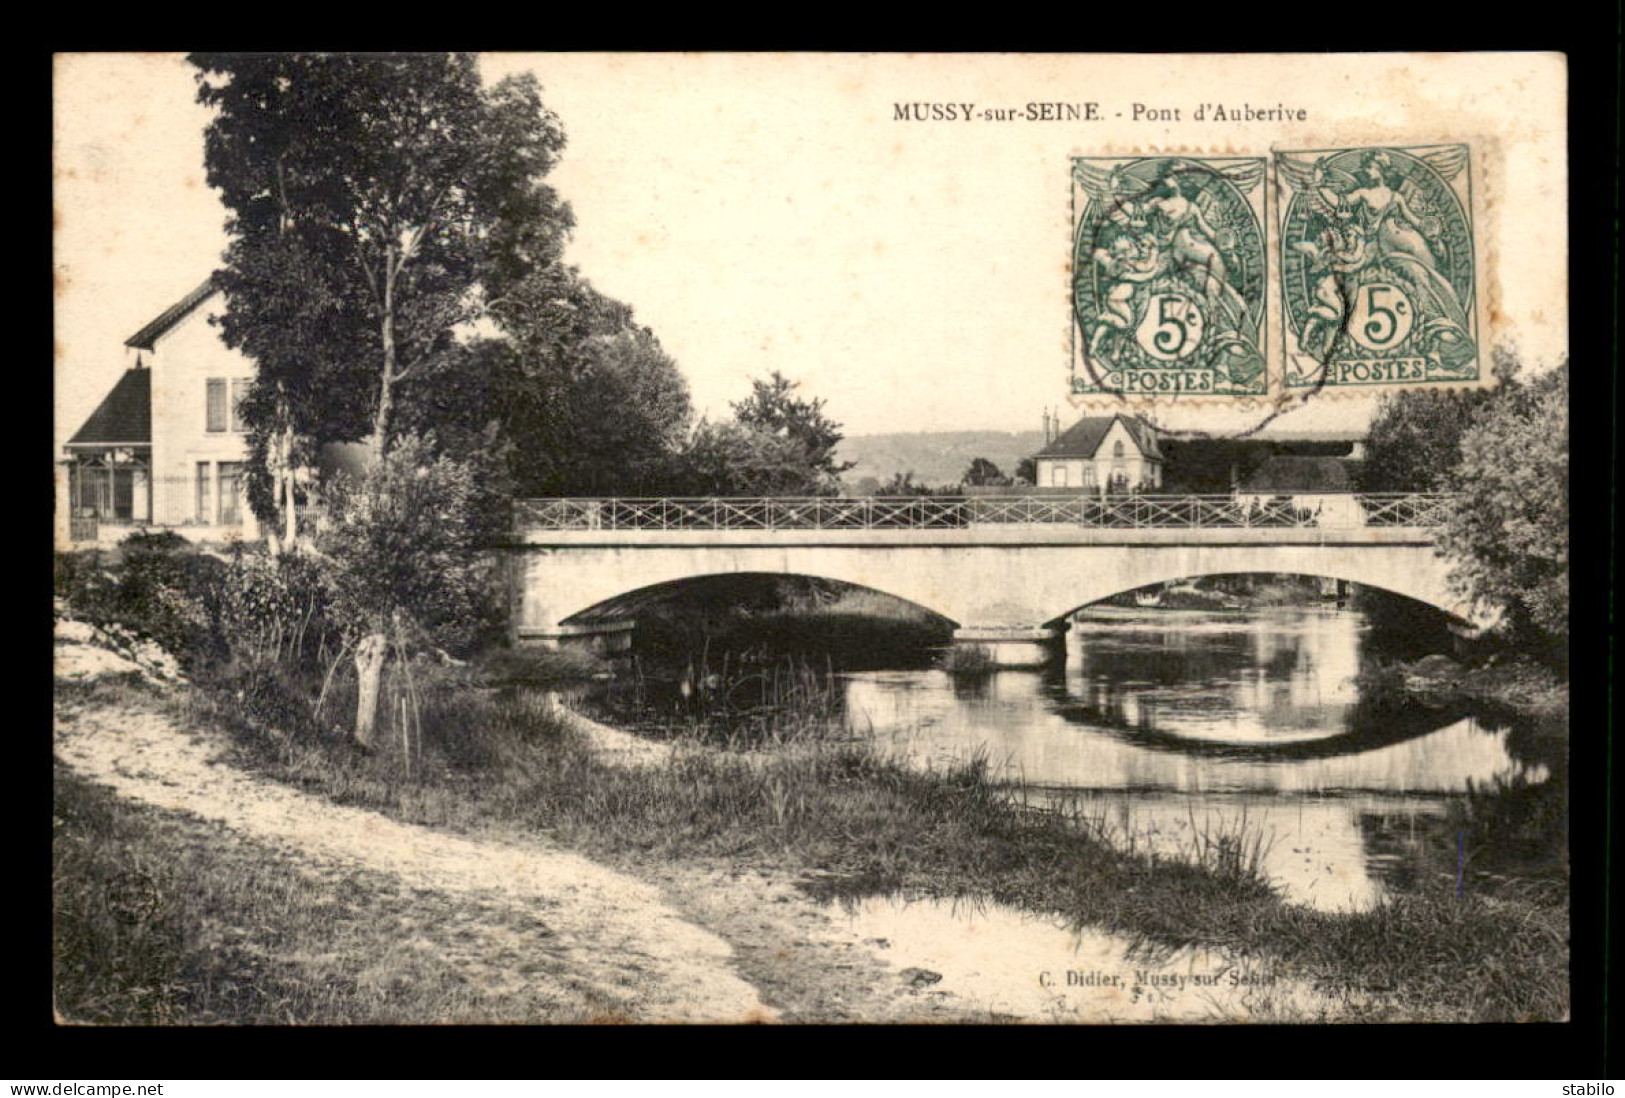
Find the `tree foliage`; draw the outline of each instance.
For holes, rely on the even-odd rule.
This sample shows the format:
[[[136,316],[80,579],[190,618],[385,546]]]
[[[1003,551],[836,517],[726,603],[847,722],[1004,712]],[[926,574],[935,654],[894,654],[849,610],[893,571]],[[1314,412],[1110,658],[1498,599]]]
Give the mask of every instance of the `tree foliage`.
[[[879,497],[902,497],[915,496],[924,497],[941,494],[949,494],[957,490],[957,485],[953,488],[933,489],[928,485],[914,481],[912,470],[904,472],[894,473],[890,480],[880,485],[875,494]]]
[[[685,495],[760,496],[788,496],[834,494],[832,484],[816,470],[804,445],[799,440],[733,421],[717,423],[703,421],[696,427],[677,457],[670,490]]]
[[[1493,390],[1472,390],[1461,392],[1426,390],[1405,390],[1384,395],[1369,428],[1366,457],[1357,474],[1363,492],[1392,492],[1445,490],[1459,465],[1461,438],[1492,396]],[[1518,366],[1509,356],[1497,355],[1496,370],[1504,387],[1514,382]]]
[[[489,359],[491,412],[509,446],[505,454],[511,483],[518,494],[536,496],[646,494],[663,490],[672,473],[673,457],[685,441],[693,412],[687,386],[678,368],[650,330],[635,323],[632,309],[599,293],[574,270],[549,265],[512,284],[493,310],[505,336],[479,348]]]
[[[962,476],[963,484],[969,486],[1001,486],[1010,484],[1011,480],[1005,476],[995,463],[984,457],[975,457]]]
[[[795,395],[800,385],[775,370],[766,378],[753,380],[751,393],[745,400],[731,405],[737,424],[757,434],[767,436],[788,447],[763,444],[767,451],[775,454],[799,451],[806,469],[802,491],[808,494],[830,494],[839,490],[839,476],[856,463],[836,461],[835,450],[844,437],[840,426],[823,412],[825,402],[822,398],[806,399]]]
[[[472,639],[490,588],[487,566],[479,554],[475,477],[467,465],[436,451],[431,441],[412,434],[399,435],[388,454],[361,474],[340,474],[329,491],[326,517],[316,542],[329,572],[336,616],[356,636],[369,632],[392,632],[399,622],[429,642],[454,649],[464,648]]]
[[[1460,436],[1459,458],[1448,484],[1456,493],[1442,537],[1443,548],[1453,557],[1455,579],[1468,596],[1511,611],[1517,623],[1527,622],[1552,637],[1567,637],[1569,612],[1568,371],[1567,363],[1524,384],[1509,380],[1489,398]]]
[[[504,288],[531,268],[556,263],[571,216],[543,180],[565,142],[558,119],[543,107],[535,80],[517,76],[485,88],[472,54],[242,54],[194,53],[201,102],[215,110],[205,140],[208,183],[220,190],[229,213],[225,266],[215,277],[228,298],[223,338],[257,362],[257,384],[244,410],[251,436],[251,479],[267,477],[268,435],[287,431],[317,443],[371,438],[375,454],[387,453],[401,403],[437,388],[470,362],[457,330],[483,313],[488,290]],[[253,496],[260,507],[271,500],[263,485]]]

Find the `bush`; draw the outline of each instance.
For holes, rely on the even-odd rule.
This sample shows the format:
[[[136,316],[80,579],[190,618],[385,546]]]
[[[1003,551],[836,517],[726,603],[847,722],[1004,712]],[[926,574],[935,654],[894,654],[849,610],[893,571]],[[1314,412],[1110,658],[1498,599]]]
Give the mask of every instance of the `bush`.
[[[221,647],[235,659],[255,664],[283,663],[290,667],[312,667],[324,643],[337,638],[330,611],[331,597],[318,564],[303,556],[287,555],[274,559],[264,554],[241,554],[231,566],[214,609]]]
[[[1559,649],[1567,638],[1569,611],[1568,524],[1568,369],[1566,364],[1526,383],[1506,385],[1480,412],[1460,440],[1460,461],[1454,475],[1456,490],[1440,543],[1453,558],[1457,588],[1474,600],[1508,609],[1518,630],[1552,638]]]
[[[74,616],[102,627],[120,626],[158,644],[191,671],[221,655],[211,609],[218,599],[227,564],[217,558],[194,551],[188,542],[172,532],[137,533],[121,541],[115,561],[97,551],[57,554],[55,590]]]

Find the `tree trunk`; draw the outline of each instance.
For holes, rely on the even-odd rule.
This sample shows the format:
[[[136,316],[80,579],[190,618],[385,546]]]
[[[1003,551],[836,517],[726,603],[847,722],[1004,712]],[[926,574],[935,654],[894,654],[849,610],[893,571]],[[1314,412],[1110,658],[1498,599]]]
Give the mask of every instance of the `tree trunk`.
[[[380,328],[382,359],[379,396],[375,417],[373,445],[375,460],[381,460],[388,452],[389,436],[393,397],[392,386],[395,379],[396,352],[393,325],[393,305],[396,268],[394,247],[387,247],[385,252],[383,289]]]
[[[358,645],[354,657],[358,680],[358,693],[355,735],[358,742],[365,747],[373,747],[376,715],[380,692],[381,677],[387,651],[387,637],[381,633],[373,633],[364,637]]]
[[[284,511],[284,540],[290,550],[295,549],[297,540],[297,522],[295,484],[295,473],[293,463],[293,428],[290,421],[285,430],[282,440],[282,462],[285,494]]]

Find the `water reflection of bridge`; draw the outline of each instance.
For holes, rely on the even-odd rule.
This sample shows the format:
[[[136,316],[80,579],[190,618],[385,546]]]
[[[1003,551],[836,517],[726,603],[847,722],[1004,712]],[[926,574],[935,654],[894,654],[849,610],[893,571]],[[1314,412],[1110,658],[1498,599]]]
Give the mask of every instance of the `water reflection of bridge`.
[[[1450,497],[1416,493],[1327,495],[1262,503],[1229,496],[1014,496],[873,498],[762,498],[560,499],[524,501],[518,504],[513,548],[514,639],[552,645],[573,637],[616,648],[628,642],[631,623],[618,601],[636,592],[706,576],[737,574],[800,575],[849,582],[909,600],[956,623],[955,642],[980,647],[998,664],[1029,664],[1047,660],[1071,610],[1128,590],[1193,576],[1256,572],[1288,572],[1335,578],[1387,589],[1468,618],[1468,610],[1452,591],[1433,536]]]

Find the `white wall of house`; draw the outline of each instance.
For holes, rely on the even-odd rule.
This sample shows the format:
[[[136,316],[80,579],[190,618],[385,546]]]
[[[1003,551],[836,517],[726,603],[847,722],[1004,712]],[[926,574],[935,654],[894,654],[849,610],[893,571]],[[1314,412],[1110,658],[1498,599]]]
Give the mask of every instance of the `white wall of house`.
[[[236,534],[246,539],[258,538],[258,529],[242,487],[241,474],[246,462],[246,437],[232,415],[233,381],[239,397],[255,374],[251,359],[225,346],[217,326],[210,322],[223,311],[224,298],[216,293],[158,339],[153,350],[139,352],[152,371],[152,450],[154,486],[153,522],[203,536]],[[210,430],[208,383],[211,378],[225,382],[226,415],[222,430]]]

